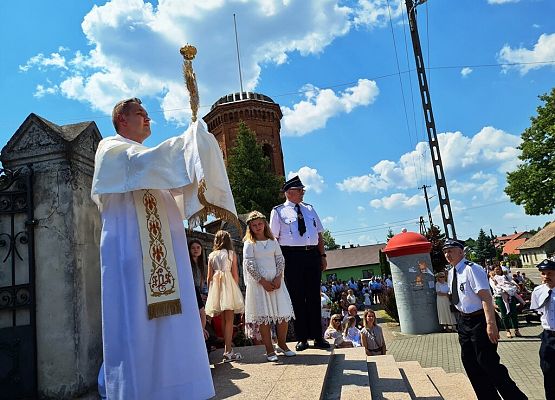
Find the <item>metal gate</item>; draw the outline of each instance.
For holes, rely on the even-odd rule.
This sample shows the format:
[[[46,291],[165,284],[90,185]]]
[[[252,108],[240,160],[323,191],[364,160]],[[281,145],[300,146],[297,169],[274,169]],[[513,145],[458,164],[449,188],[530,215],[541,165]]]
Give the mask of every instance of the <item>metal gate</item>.
[[[36,346],[35,289],[34,228],[36,223],[34,219],[33,194],[33,171],[31,165],[14,171],[0,168],[0,399],[35,399],[37,395],[37,367]]]

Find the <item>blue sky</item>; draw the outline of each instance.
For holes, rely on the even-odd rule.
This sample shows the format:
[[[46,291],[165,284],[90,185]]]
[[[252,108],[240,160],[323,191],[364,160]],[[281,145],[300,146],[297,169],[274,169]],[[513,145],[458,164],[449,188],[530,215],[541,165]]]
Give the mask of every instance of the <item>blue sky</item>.
[[[203,116],[218,97],[239,90],[232,16],[237,13],[244,87],[271,96],[283,108],[282,139],[287,175],[300,174],[308,189],[305,200],[314,205],[339,244],[363,244],[383,242],[390,227],[397,234],[401,229],[418,230],[417,219],[427,213],[420,185],[429,184],[434,221],[442,227],[423,120],[404,1],[388,0],[214,0],[33,1],[29,2],[1,2],[0,88],[3,95],[0,140],[3,146],[31,111],[59,125],[94,120],[105,137],[113,133],[109,114],[114,103],[122,98],[140,96],[153,119],[153,135],[146,143],[153,145],[186,129],[190,116],[188,99],[181,75],[179,47],[188,41],[199,48],[195,63]],[[499,234],[540,227],[554,216],[526,217],[522,208],[510,203],[504,192],[506,172],[516,168],[520,137],[540,103],[537,96],[550,91],[555,83],[555,2],[548,0],[479,0],[465,1],[429,0],[418,8],[418,25],[426,63],[432,103],[457,234],[461,238],[476,237],[480,228]]]

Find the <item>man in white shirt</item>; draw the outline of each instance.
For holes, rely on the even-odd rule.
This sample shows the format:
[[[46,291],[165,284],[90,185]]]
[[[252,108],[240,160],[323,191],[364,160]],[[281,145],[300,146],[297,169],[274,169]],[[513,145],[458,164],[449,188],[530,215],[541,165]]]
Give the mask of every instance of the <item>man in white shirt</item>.
[[[541,335],[541,344],[539,352],[540,358],[540,364],[544,377],[544,387],[546,399],[555,399],[555,289],[555,261],[547,259],[536,265],[541,274],[542,284],[536,287],[532,294],[530,309],[537,310],[541,315],[540,321],[544,330]]]
[[[304,186],[297,175],[284,184],[283,188],[287,201],[273,208],[270,217],[270,227],[281,247],[285,262],[284,276],[286,285],[290,295],[295,314],[294,327],[297,340],[296,351],[302,351],[308,348],[308,339],[314,339],[314,347],[326,349],[330,347],[329,343],[323,339],[321,330],[320,311],[320,292],[321,272],[327,268],[326,256],[322,234],[323,228],[319,217],[312,205],[302,202],[305,193]]]
[[[154,148],[148,148],[141,143],[151,134],[150,119],[140,100],[133,98],[115,104],[112,116],[117,135],[102,139],[97,150],[91,194],[101,213],[102,230],[100,247],[101,257],[102,321],[104,364],[103,374],[108,400],[207,399],[215,395],[197,304],[183,223],[184,218],[194,221],[210,208],[217,208],[232,215],[235,210],[221,154],[214,138],[196,121],[184,134],[169,139]],[[217,191],[220,201],[211,202]]]
[[[506,367],[500,363],[500,359],[497,353],[497,343],[499,339],[499,334],[496,322],[492,297],[486,272],[481,266],[465,259],[464,254],[464,245],[457,240],[447,239],[443,247],[444,254],[451,267],[448,278],[452,303],[459,312],[457,318],[457,328],[461,350],[461,358],[468,377],[479,400],[501,399],[500,394],[504,400],[513,399],[527,399],[526,395],[521,392],[509,375]]]

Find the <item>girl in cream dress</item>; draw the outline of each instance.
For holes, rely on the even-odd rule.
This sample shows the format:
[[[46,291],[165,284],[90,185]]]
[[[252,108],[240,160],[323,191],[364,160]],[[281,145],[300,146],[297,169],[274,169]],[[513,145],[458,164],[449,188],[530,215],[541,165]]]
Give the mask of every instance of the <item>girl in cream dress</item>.
[[[214,251],[209,255],[207,280],[209,287],[208,296],[205,307],[206,314],[212,317],[221,313],[222,315],[225,348],[223,362],[239,360],[243,357],[239,353],[235,353],[232,348],[232,342],[234,315],[243,313],[244,309],[244,300],[238,285],[239,279],[237,261],[237,257],[234,251],[229,233],[221,230],[216,233],[214,241]]]

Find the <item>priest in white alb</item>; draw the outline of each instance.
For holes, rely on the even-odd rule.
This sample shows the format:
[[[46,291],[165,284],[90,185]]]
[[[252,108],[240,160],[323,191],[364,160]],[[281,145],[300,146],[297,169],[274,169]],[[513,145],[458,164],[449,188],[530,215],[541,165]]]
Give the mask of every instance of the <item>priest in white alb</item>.
[[[159,400],[170,399],[206,399],[215,395],[194,289],[183,220],[188,219],[190,224],[198,223],[209,213],[228,219],[236,219],[236,212],[220,150],[214,137],[206,131],[200,122],[196,121],[182,135],[171,138],[150,149],[141,143],[150,135],[150,119],[140,100],[135,98],[116,103],[112,117],[117,134],[100,142],[95,159],[95,170],[92,186],[92,197],[101,212],[102,227],[100,249],[101,257],[102,318],[105,387],[107,399]]]

